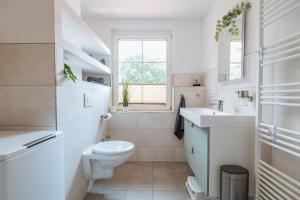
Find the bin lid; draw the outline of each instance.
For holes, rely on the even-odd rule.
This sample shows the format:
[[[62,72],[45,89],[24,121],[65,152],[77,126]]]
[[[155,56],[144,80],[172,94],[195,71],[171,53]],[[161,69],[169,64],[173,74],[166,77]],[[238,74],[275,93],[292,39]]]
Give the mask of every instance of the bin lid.
[[[11,158],[21,154],[25,152],[26,151],[28,147],[25,145],[31,142],[46,137],[44,136],[55,135],[59,135],[63,132],[59,131],[0,131],[0,162],[5,161]]]
[[[240,166],[234,165],[224,165],[222,166],[221,167],[221,171],[224,172],[228,173],[229,174],[247,174],[250,172],[245,168]]]

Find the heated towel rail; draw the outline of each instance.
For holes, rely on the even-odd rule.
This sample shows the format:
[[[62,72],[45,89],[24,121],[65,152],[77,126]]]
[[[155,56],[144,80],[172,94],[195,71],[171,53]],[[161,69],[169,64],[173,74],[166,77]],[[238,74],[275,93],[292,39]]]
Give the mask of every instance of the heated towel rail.
[[[299,176],[294,176],[289,173],[289,166],[300,163],[300,119],[298,118],[299,126],[295,125],[286,127],[286,123],[281,122],[285,118],[294,116],[288,116],[290,111],[295,112],[300,114],[300,82],[286,81],[289,77],[282,72],[295,69],[289,69],[291,65],[298,65],[300,68],[300,25],[296,25],[292,27],[284,26],[292,20],[288,20],[291,15],[298,16],[298,24],[300,24],[300,0],[261,0],[260,5],[260,66],[258,67],[257,104],[257,120],[256,125],[257,129],[256,140],[256,199],[263,200],[300,200],[300,170],[298,172]],[[286,163],[278,164],[278,158],[275,164],[272,159],[276,152],[280,152],[280,156],[291,157],[295,163]],[[277,30],[287,31],[287,34],[278,34]],[[298,75],[298,81],[300,80],[300,71],[294,70]],[[284,30],[291,28],[294,33]],[[300,169],[300,166],[294,166],[292,167]],[[276,115],[282,115],[277,118]]]

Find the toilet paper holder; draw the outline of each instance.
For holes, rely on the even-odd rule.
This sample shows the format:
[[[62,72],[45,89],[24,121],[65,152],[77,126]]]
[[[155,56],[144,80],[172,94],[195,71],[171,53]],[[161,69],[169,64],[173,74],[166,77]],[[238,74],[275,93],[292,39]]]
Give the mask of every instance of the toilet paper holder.
[[[106,120],[112,119],[110,118],[112,117],[111,113],[105,113],[101,115],[101,119]]]

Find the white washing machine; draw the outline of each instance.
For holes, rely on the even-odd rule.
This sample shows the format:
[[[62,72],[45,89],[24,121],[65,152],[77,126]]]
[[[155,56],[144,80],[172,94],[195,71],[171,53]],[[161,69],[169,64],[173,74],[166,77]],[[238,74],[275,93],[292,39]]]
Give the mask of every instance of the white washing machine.
[[[0,131],[0,200],[64,200],[64,149],[63,134],[59,131],[37,131],[33,132],[15,131]]]

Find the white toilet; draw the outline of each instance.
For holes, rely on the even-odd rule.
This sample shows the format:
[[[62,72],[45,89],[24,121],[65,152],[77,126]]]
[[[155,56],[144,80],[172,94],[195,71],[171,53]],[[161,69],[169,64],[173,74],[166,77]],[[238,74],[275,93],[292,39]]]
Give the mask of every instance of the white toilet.
[[[87,180],[106,179],[113,177],[114,168],[121,165],[128,160],[134,151],[134,144],[124,141],[108,141],[106,142],[101,142],[97,144],[93,145],[83,152],[83,168],[84,174]]]

